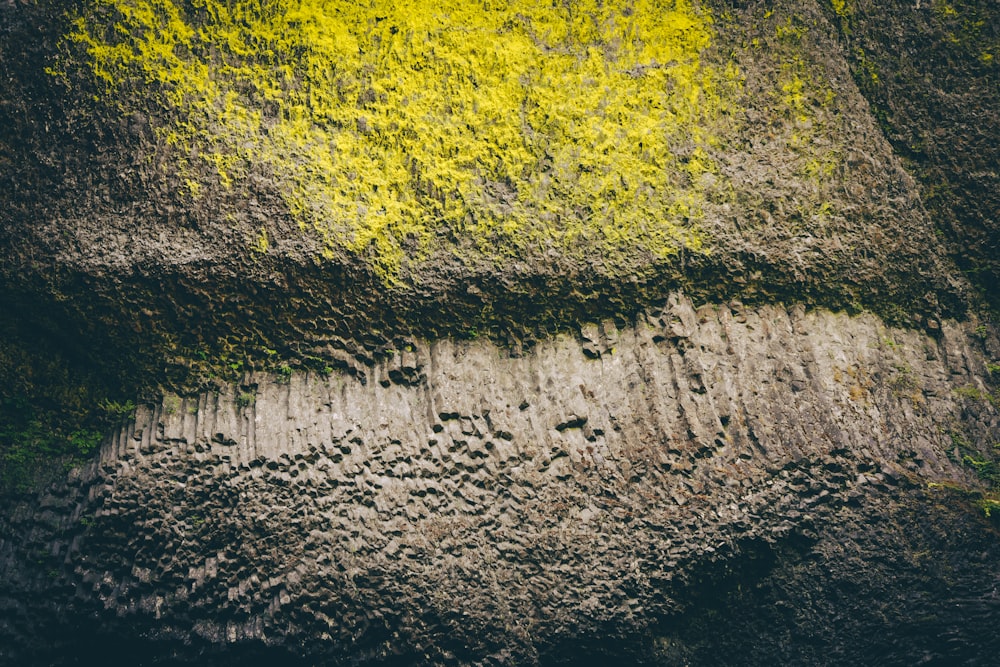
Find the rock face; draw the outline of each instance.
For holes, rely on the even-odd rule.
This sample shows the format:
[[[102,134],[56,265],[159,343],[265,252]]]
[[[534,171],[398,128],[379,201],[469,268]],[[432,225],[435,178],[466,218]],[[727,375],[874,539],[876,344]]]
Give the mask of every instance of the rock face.
[[[1000,144],[993,133],[1000,124],[1000,24],[996,16],[996,5],[986,0],[963,0],[958,3],[854,0],[842,3],[837,22],[849,48],[859,86],[863,89],[896,151],[923,184],[923,200],[949,244],[956,262],[982,290],[995,309],[1000,305],[998,258],[1000,254],[1000,175],[994,167],[1000,160]]]
[[[123,664],[661,664],[992,664],[999,653],[1000,347],[994,322],[997,292],[998,5],[990,0],[716,0],[474,3],[211,0],[0,0],[0,520],[0,664],[94,664],[114,646]]]
[[[1,553],[4,657],[10,661],[63,662],[98,654],[112,637],[130,637],[127,649],[143,660],[233,661],[265,656],[328,664],[555,664],[615,658],[651,664],[757,664],[779,659],[799,665],[987,661],[1000,646],[991,626],[1000,611],[997,532],[959,489],[978,483],[962,458],[992,444],[1000,428],[1000,414],[983,396],[983,343],[965,327],[947,322],[937,337],[883,326],[877,318],[731,304],[701,306],[675,294],[662,312],[628,324],[607,321],[549,341],[519,358],[486,341],[421,343],[372,369],[365,382],[346,374],[255,375],[227,391],[147,405],[101,449],[100,459],[29,502],[6,508]]]

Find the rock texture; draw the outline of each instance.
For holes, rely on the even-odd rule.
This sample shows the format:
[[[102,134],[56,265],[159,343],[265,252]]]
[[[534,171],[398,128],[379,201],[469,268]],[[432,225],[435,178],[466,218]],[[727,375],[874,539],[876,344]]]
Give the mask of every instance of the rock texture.
[[[924,203],[948,241],[955,260],[996,309],[1000,304],[1000,270],[997,259],[1000,255],[1000,174],[995,167],[1000,161],[1000,145],[994,133],[1000,125],[1000,28],[996,4],[987,0],[931,1],[927,2],[851,0],[843,3],[837,20],[859,83],[895,150],[923,185]]]
[[[229,188],[207,181],[193,198],[178,171],[181,157],[164,146],[161,132],[186,119],[163,114],[152,85],[129,92],[148,105],[124,116],[115,98],[104,100],[88,75],[87,50],[64,42],[71,28],[61,2],[0,8],[0,69],[11,94],[0,100],[0,187],[7,205],[1,220],[0,305],[18,315],[30,332],[3,332],[10,340],[50,338],[71,351],[67,364],[97,368],[110,376],[108,387],[191,386],[190,369],[203,356],[266,366],[268,348],[291,360],[325,356],[325,340],[335,336],[364,357],[400,336],[464,336],[472,329],[500,340],[535,339],[585,322],[616,316],[628,318],[678,288],[705,301],[798,302],[835,309],[872,310],[896,322],[922,327],[928,317],[961,317],[967,308],[967,285],[954,274],[916,185],[886,140],[850,72],[848,48],[837,40],[837,16],[816,0],[781,0],[776,2],[702,3],[714,18],[712,44],[699,56],[706,66],[729,73],[734,90],[724,110],[713,110],[712,142],[697,145],[712,169],[694,178],[686,168],[668,167],[699,203],[687,222],[703,240],[702,250],[657,257],[635,244],[622,244],[611,253],[594,237],[566,246],[550,240],[512,248],[455,224],[440,223],[425,254],[412,249],[397,286],[389,290],[373,273],[364,253],[339,252],[333,260],[321,259],[322,239],[302,231],[281,197],[290,185],[270,173],[252,173]],[[693,141],[672,143],[669,150],[687,165],[697,147]],[[679,215],[665,210],[651,214],[644,225],[675,224]],[[76,77],[68,83],[45,73],[56,60]],[[264,252],[254,249],[262,228],[270,241]],[[250,133],[240,140],[252,144],[262,137]]]
[[[709,0],[668,4],[676,17],[697,22],[699,51],[657,66],[697,76],[661,99],[693,105],[651,159],[639,146],[615,145],[669,185],[673,205],[631,222],[645,243],[681,228],[691,237],[678,247],[628,242],[607,212],[616,166],[585,137],[549,161],[542,124],[515,128],[537,160],[524,179],[551,187],[565,216],[505,218],[521,183],[485,179],[461,194],[469,215],[421,221],[416,237],[390,221],[367,247],[324,216],[326,191],[300,188],[306,175],[331,188],[345,177],[330,160],[306,159],[266,123],[291,109],[308,136],[395,145],[404,159],[420,134],[373,120],[390,103],[363,90],[328,115],[313,113],[310,86],[341,85],[293,54],[310,44],[278,39],[289,76],[271,82],[233,7],[262,20],[251,1],[0,0],[0,648],[0,664],[321,664],[342,665],[723,664],[994,664],[1000,573],[1000,346],[992,319],[997,297],[998,4],[989,0]],[[167,105],[171,72],[197,71],[206,90],[225,90],[253,122],[242,125],[192,111],[232,109],[188,86]],[[395,197],[432,204],[454,196],[424,178],[413,160],[394,176]],[[617,57],[594,8],[589,38],[558,47],[612,68]],[[93,68],[104,39],[123,46],[117,88],[112,95]],[[145,30],[166,15],[186,45],[127,51],[163,34]],[[109,416],[115,421],[97,456],[70,470],[64,463],[86,451]],[[526,17],[516,17],[540,62],[552,54]],[[532,234],[475,224],[475,212],[525,224]],[[599,184],[594,204],[578,202],[578,183]],[[377,47],[399,32],[376,15]],[[267,145],[282,147],[281,160],[255,159]],[[636,2],[612,5],[625,26]],[[556,18],[578,2],[544,8]],[[264,77],[227,81],[225,71]],[[619,80],[646,75],[643,62]],[[295,13],[292,0],[267,5]]]
[[[143,661],[239,661],[280,657],[327,664],[568,664],[612,658],[646,664],[847,664],[986,663],[1000,646],[991,629],[999,611],[998,533],[962,491],[980,484],[960,454],[990,450],[1000,434],[1000,413],[981,396],[955,387],[985,388],[984,343],[965,327],[947,322],[936,337],[882,325],[876,317],[734,304],[697,307],[676,293],[663,311],[629,324],[606,321],[551,340],[519,358],[486,341],[419,343],[359,376],[300,374],[281,379],[256,373],[228,390],[148,404],[102,448],[99,459],[51,489],[3,512],[0,552],[3,658],[8,662],[66,663],[100,654],[110,638],[127,637],[127,654]]]

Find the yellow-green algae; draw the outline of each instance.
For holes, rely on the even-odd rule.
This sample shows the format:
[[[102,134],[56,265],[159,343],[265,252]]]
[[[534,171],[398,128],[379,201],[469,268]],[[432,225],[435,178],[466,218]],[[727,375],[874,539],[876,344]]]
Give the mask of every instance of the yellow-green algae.
[[[700,56],[713,38],[710,12],[685,0],[592,0],[538,3],[533,0],[442,0],[343,2],[317,0],[94,0],[75,19],[68,41],[84,47],[89,67],[107,97],[128,112],[137,104],[153,104],[168,112],[156,132],[175,150],[192,197],[204,190],[206,165],[224,188],[237,184],[253,165],[264,165],[279,184],[288,208],[303,228],[319,233],[328,257],[341,248],[365,255],[387,281],[398,275],[407,248],[426,249],[439,228],[472,237],[479,248],[492,256],[519,254],[531,248],[585,249],[609,256],[629,246],[664,258],[682,247],[698,249],[703,243],[696,224],[704,198],[702,174],[718,171],[710,155],[713,121],[730,104],[728,92],[738,73],[712,68]],[[255,248],[267,251],[266,231]]]

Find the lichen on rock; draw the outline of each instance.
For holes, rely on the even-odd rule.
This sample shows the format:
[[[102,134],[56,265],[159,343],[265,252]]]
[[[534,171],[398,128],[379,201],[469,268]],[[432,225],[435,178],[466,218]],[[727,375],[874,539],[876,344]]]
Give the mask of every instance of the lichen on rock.
[[[739,72],[703,62],[699,55],[712,41],[712,12],[687,0],[556,3],[425,2],[352,4],[315,0],[249,1],[97,0],[78,13],[65,43],[84,50],[87,68],[123,113],[160,106],[163,120],[156,129],[172,159],[180,162],[190,196],[197,198],[207,180],[229,187],[246,177],[251,165],[265,165],[280,184],[285,203],[301,226],[321,236],[327,257],[346,249],[367,256],[385,280],[397,277],[409,244],[418,257],[442,227],[468,237],[487,256],[523,255],[525,247],[552,246],[566,253],[588,251],[619,259],[623,247],[638,246],[659,257],[703,245],[698,223],[707,173],[718,175],[718,167],[705,148],[719,142],[714,123],[721,111],[731,108]]]
[[[908,1],[822,0],[413,3],[215,0],[85,0],[0,3],[0,404],[0,462],[34,462],[49,474],[0,490],[0,664],[80,664],[106,658],[109,641],[131,662],[366,664],[986,664],[998,654],[996,562],[1000,555],[1000,338],[951,255],[987,272],[989,252],[950,249],[926,173],[949,165],[957,238],[990,239],[993,134],[990,105],[970,103],[995,80],[988,21],[959,50],[946,37],[994,12],[988,0],[955,0],[919,10]],[[943,106],[937,84],[907,62],[913,33],[936,73],[965,62]],[[929,149],[903,161],[899,117]],[[103,410],[114,426],[101,443],[91,411]]]

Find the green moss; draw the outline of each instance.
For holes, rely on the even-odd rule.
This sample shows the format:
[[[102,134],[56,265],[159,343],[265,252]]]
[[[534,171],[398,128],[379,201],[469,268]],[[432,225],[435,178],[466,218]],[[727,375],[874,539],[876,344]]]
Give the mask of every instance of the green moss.
[[[328,258],[344,249],[365,256],[389,283],[398,275],[405,257],[425,254],[443,227],[469,239],[485,254],[501,257],[540,248],[601,253],[609,257],[635,247],[665,258],[681,248],[700,250],[705,242],[697,224],[705,197],[700,175],[719,172],[711,156],[716,118],[727,109],[740,72],[707,66],[700,57],[712,40],[712,16],[688,0],[593,0],[569,3],[432,1],[351,3],[316,0],[189,0],[93,0],[76,18],[66,42],[84,49],[89,73],[126,114],[136,108],[159,108],[166,121],[155,128],[177,162],[190,194],[197,198],[208,180],[236,188],[254,167],[264,164],[281,185],[286,204],[303,229],[318,235]],[[75,61],[72,56],[52,71],[67,71]],[[266,236],[254,248],[266,251]]]
[[[989,492],[984,492],[978,489],[974,489],[948,482],[933,482],[928,484],[928,488],[943,491],[954,495],[966,502],[970,503],[984,514],[986,518],[991,519],[994,525],[1000,523],[1000,494],[996,490]]]
[[[253,405],[256,400],[256,395],[254,392],[246,391],[241,391],[236,398],[236,405],[240,408],[245,408]]]
[[[980,389],[972,385],[967,385],[953,390],[956,396],[976,401],[980,401],[989,403],[995,407],[1000,409],[1000,391],[992,393]]]
[[[57,421],[44,411],[35,409],[25,402],[16,406],[18,414],[12,415],[12,406],[9,401],[0,401],[0,413],[4,418],[0,428],[0,493],[29,490],[66,466],[78,465],[86,460],[97,450],[103,438],[103,433],[95,428],[78,427],[68,432],[66,425]]]
[[[130,400],[120,402],[107,399],[101,401],[98,407],[103,412],[108,423],[120,423],[128,420],[133,416],[137,406]]]
[[[96,451],[105,433],[130,414],[136,405],[121,398],[120,392],[113,394],[99,376],[81,372],[72,366],[61,339],[55,344],[30,327],[23,338],[13,327],[11,321],[3,321],[0,326],[4,343],[0,348],[0,493],[27,491],[51,480],[70,466],[82,463]]]
[[[951,454],[953,460],[973,469],[981,480],[988,483],[992,492],[1000,492],[1000,463],[995,459],[999,445],[993,444],[993,451],[989,456],[977,450],[963,433],[954,430],[949,433],[954,448]]]

